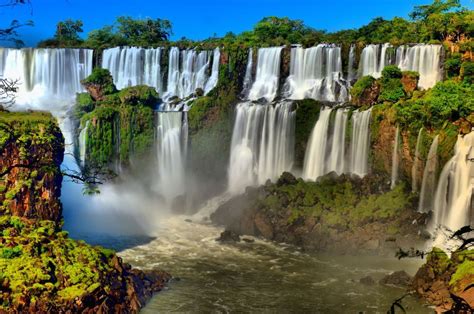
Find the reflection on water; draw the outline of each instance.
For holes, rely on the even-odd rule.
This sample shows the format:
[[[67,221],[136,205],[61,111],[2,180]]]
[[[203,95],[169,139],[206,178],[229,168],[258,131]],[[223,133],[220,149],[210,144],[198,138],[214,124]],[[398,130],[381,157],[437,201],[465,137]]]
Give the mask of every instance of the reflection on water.
[[[376,284],[369,286],[359,283],[359,279],[369,275],[377,281],[392,271],[403,269],[413,275],[422,262],[421,260],[399,260],[392,258],[313,255],[302,252],[291,246],[274,244],[256,239],[254,243],[220,244],[214,240],[222,230],[213,226],[196,222],[184,221],[189,217],[175,216],[162,221],[157,238],[124,250],[119,253],[126,261],[137,267],[145,269],[159,268],[169,271],[176,279],[171,282],[167,290],[156,295],[146,306],[142,313],[171,312],[257,312],[268,311],[336,313],[386,313],[394,299],[404,294],[403,289]],[[408,313],[431,313],[429,309],[421,305],[417,299],[411,297],[402,302]],[[115,238],[107,244],[122,247],[132,247],[118,243],[126,239]]]

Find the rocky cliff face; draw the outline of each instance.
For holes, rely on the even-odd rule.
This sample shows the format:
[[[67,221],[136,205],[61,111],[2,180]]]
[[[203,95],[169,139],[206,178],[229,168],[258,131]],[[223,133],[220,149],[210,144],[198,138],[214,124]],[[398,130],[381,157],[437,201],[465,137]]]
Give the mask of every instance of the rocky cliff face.
[[[0,214],[6,214],[24,217],[32,219],[50,220],[60,222],[62,211],[60,200],[62,176],[59,167],[63,159],[64,140],[59,128],[53,117],[49,114],[43,113],[0,113]]]
[[[291,243],[313,251],[335,251],[347,253],[394,253],[397,247],[413,246],[418,240],[423,240],[416,235],[423,227],[426,216],[418,213],[414,210],[412,200],[401,185],[391,192],[381,178],[371,177],[360,179],[345,176],[337,177],[329,175],[316,182],[305,182],[301,179],[297,179],[288,173],[284,173],[276,184],[267,184],[259,188],[248,188],[245,194],[236,197],[219,207],[211,217],[212,221],[235,233],[259,236],[279,242]]]

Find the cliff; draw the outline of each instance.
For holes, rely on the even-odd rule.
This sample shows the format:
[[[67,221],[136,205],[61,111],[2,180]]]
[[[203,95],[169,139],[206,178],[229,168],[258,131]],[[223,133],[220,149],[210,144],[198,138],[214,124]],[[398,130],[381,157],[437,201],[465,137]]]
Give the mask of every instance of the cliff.
[[[121,260],[113,251],[98,247],[93,247],[83,242],[70,239],[67,232],[61,231],[61,208],[60,195],[62,176],[60,168],[64,152],[64,139],[54,118],[49,114],[37,112],[13,113],[0,112],[0,162],[1,169],[0,217],[0,312],[32,312],[39,313],[60,312],[67,309],[73,312],[108,312],[137,313],[154,291],[160,291],[170,276],[166,273],[157,270],[147,273],[132,268]]]

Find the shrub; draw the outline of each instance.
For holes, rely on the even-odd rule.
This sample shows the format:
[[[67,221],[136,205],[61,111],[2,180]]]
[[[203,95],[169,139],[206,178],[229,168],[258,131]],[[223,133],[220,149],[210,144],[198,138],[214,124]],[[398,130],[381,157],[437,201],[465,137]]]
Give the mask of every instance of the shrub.
[[[461,67],[462,60],[460,59],[462,58],[461,54],[457,53],[455,53],[450,57],[446,59],[444,66],[446,73],[447,77],[450,78],[457,77],[459,74]]]
[[[143,85],[138,85],[140,86],[128,87],[123,89],[119,92],[119,96],[120,100],[123,104],[130,105],[142,105],[150,107],[154,107],[158,102],[159,96],[155,89],[155,88]]]
[[[113,82],[113,78],[108,69],[98,68],[94,68],[92,72],[88,77],[81,81],[82,84],[87,85],[92,84],[101,86],[102,93],[105,95],[115,93],[117,89],[116,88]]]
[[[468,84],[473,84],[474,80],[474,62],[468,61],[466,61],[462,63],[461,68],[461,77],[464,82]]]
[[[393,65],[391,65],[384,67],[384,69],[382,71],[382,80],[391,79],[401,79],[402,77],[402,72],[397,66]]]
[[[351,90],[351,95],[356,98],[357,98],[361,97],[365,90],[371,87],[375,81],[375,80],[376,79],[371,76],[363,76],[356,82]]]

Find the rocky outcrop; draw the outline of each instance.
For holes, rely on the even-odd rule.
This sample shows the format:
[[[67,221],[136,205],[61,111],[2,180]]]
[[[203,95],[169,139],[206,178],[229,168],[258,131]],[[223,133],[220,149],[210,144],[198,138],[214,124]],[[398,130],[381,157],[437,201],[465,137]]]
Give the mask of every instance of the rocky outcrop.
[[[215,213],[211,215],[211,219],[215,224],[223,225],[229,230],[238,234],[259,236],[278,242],[291,243],[312,251],[336,251],[346,253],[392,253],[400,246],[413,246],[420,238],[416,235],[422,228],[426,216],[415,211],[407,193],[400,187],[392,191],[385,190],[383,178],[374,177],[358,178],[326,176],[318,182],[305,182],[301,179],[297,179],[285,172],[276,184],[269,184],[256,188],[248,188],[244,194],[236,197],[219,207]]]
[[[472,313],[474,310],[474,250],[467,250],[454,252],[450,258],[440,249],[435,248],[428,254],[427,261],[418,271],[413,281],[413,287],[418,295],[432,304],[436,306],[437,311],[442,312],[450,311],[454,313]]]
[[[413,92],[417,89],[419,78],[419,74],[416,72],[407,71],[403,71],[402,74],[401,82],[404,90],[407,95],[412,95]]]
[[[62,214],[62,207],[60,201],[62,176],[59,167],[63,159],[64,139],[58,126],[51,114],[43,113],[15,113],[1,112],[0,117],[0,214],[13,215],[33,219],[50,220],[59,222]]]

